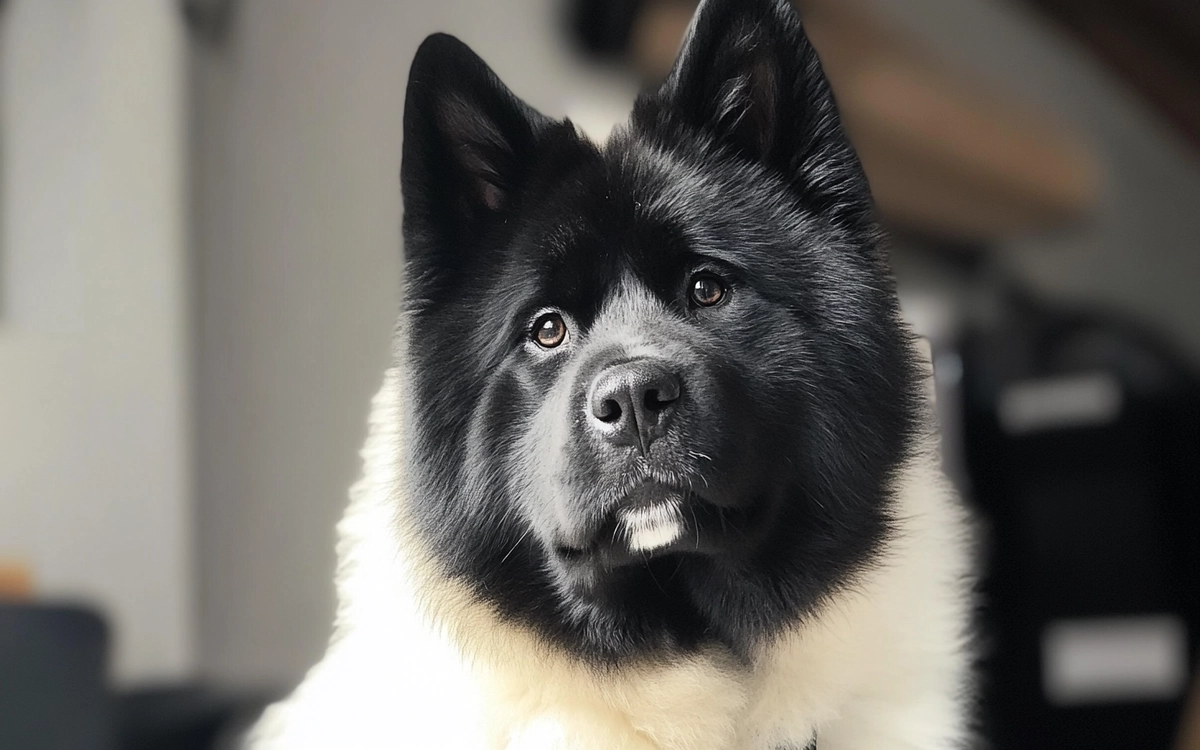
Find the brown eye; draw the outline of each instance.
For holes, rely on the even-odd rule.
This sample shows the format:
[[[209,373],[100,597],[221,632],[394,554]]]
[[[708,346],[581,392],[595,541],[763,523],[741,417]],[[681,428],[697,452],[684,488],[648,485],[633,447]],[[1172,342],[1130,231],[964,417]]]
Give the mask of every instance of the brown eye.
[[[547,313],[538,318],[533,325],[532,336],[537,344],[548,349],[557,347],[565,340],[567,332],[566,324],[560,315],[556,313]]]
[[[722,302],[727,294],[727,289],[719,279],[710,275],[700,275],[693,278],[691,289],[691,298],[697,305],[708,307],[714,306]]]

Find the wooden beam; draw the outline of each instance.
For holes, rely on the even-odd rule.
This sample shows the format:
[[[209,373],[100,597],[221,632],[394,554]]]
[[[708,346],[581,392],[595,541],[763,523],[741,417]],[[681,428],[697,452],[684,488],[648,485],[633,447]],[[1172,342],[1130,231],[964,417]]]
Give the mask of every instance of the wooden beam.
[[[1200,147],[1200,3],[1195,0],[1024,0],[1030,5],[1046,14],[1082,43],[1142,99],[1196,147]]]

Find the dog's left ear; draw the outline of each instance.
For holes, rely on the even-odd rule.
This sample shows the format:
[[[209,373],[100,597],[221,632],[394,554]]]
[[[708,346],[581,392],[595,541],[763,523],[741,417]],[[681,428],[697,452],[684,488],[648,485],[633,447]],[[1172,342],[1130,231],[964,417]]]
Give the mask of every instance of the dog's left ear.
[[[672,71],[660,90],[638,102],[633,120],[655,130],[679,124],[705,132],[720,146],[780,174],[820,212],[858,216],[870,207],[869,192],[857,156],[844,135],[837,109],[815,49],[804,34],[800,18],[790,0],[702,0]]]

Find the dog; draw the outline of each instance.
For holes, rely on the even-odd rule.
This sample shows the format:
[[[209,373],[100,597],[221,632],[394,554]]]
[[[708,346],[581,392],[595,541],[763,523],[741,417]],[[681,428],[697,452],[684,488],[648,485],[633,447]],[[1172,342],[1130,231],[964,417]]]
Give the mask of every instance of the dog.
[[[404,119],[402,181],[407,285],[396,331],[395,360],[373,405],[362,477],[339,529],[338,613],[329,651],[291,696],[268,710],[248,738],[253,748],[543,748],[613,750],[936,750],[965,747],[970,731],[972,554],[969,518],[939,468],[927,362],[901,315],[867,181],[800,18],[787,0],[704,0],[666,83],[636,100],[630,120],[600,145],[521,102],[464,43],[442,34],[424,40],[411,66]]]

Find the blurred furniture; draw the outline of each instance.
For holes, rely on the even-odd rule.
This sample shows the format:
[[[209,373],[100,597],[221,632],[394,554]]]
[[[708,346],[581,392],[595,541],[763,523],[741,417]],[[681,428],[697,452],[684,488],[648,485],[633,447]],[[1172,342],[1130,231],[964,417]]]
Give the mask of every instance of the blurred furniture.
[[[0,603],[0,747],[27,750],[114,750],[116,735],[112,705],[106,682],[106,674],[109,634],[103,619],[83,608]]]
[[[972,498],[987,521],[987,558],[983,597],[986,652],[983,686],[986,734],[995,750],[1168,750],[1178,738],[1200,645],[1200,384],[1188,365],[1143,330],[1115,317],[1059,309],[1015,292],[995,325],[975,327],[961,345],[963,430]]]
[[[117,698],[116,711],[119,742],[119,750],[235,750],[237,736],[250,726],[273,696],[244,694],[195,684],[157,686],[124,692]]]
[[[272,696],[226,691],[194,684],[152,686],[128,691],[112,691],[107,682],[109,631],[101,616],[83,607],[0,602],[0,748],[18,750],[217,750],[232,746],[229,739],[259,713]]]
[[[960,242],[992,241],[1016,234],[1069,223],[1093,208],[1099,191],[1099,168],[1073,131],[1041,117],[1016,100],[933,58],[854,0],[799,0],[808,34],[820,54],[849,133],[860,154],[883,218],[895,229]],[[669,70],[696,4],[693,0],[575,0],[577,35],[591,52],[628,62],[647,81],[661,80]]]

